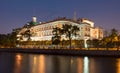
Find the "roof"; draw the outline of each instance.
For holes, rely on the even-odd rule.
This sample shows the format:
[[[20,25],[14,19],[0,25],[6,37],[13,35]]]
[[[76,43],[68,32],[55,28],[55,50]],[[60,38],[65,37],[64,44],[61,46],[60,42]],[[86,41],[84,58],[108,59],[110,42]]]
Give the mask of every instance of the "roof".
[[[68,21],[73,22],[79,24],[80,22],[72,20],[73,19],[68,19],[64,17],[65,18],[58,18],[47,22],[43,22],[39,23],[36,25],[35,26],[39,25],[43,25],[44,24],[53,22],[58,21]]]

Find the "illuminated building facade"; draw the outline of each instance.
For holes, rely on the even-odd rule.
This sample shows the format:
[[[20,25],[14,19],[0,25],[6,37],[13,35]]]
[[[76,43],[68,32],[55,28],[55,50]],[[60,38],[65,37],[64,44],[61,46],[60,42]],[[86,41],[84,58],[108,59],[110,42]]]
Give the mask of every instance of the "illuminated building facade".
[[[73,39],[77,38],[78,39],[85,39],[85,37],[86,37],[90,39],[94,39],[95,36],[95,39],[98,39],[100,38],[98,37],[99,35],[101,39],[103,36],[102,29],[98,28],[96,29],[94,26],[94,22],[91,21],[87,19],[82,18],[84,19],[79,19],[76,21],[75,21],[71,19],[64,18],[60,18],[47,22],[43,22],[37,23],[36,18],[37,17],[33,17],[32,22],[31,22],[28,24],[26,25],[30,25],[28,26],[32,25],[31,27],[27,27],[27,26],[22,28],[18,34],[17,36],[18,38],[17,40],[23,41],[27,41],[28,38],[29,37],[24,35],[27,30],[29,30],[29,32],[31,35],[30,37],[31,41],[38,41],[51,40],[53,35],[52,33],[53,29],[53,28],[57,27],[62,28],[62,27],[64,24],[68,24],[69,26],[69,24],[73,26],[75,25],[76,27],[77,25],[80,30],[78,33],[80,35],[77,37],[73,37]],[[96,32],[94,31],[97,31],[97,34],[96,35],[92,35]],[[101,32],[98,33],[97,29],[101,31]],[[64,35],[62,38],[66,39],[65,38]],[[96,37],[97,35],[97,38]]]
[[[103,37],[103,29],[98,27],[93,27],[95,28],[91,28],[90,33],[91,35],[90,36],[91,38],[89,39],[97,39],[101,40]]]

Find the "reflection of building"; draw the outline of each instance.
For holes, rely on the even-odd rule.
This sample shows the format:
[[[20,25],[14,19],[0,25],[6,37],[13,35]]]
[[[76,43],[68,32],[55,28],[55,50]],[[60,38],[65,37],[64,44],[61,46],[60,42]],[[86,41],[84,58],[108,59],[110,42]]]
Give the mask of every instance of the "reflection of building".
[[[117,59],[117,64],[116,62],[117,69],[117,73],[120,73],[120,59]]]
[[[23,41],[27,41],[28,36],[25,36],[25,32],[29,29],[31,36],[32,37],[30,37],[32,41],[38,41],[47,40],[51,40],[52,36],[52,32],[53,28],[58,27],[62,28],[62,25],[67,24],[73,25],[73,26],[75,25],[79,27],[80,31],[77,33],[79,33],[79,37],[78,35],[77,39],[84,39],[86,37],[94,39],[99,39],[103,37],[103,32],[102,32],[103,30],[99,28],[95,28],[94,26],[94,22],[91,21],[87,19],[81,18],[83,19],[77,19],[79,20],[75,21],[71,19],[64,18],[60,18],[47,22],[43,22],[37,23],[36,18],[37,17],[33,17],[32,22],[29,23],[30,28],[29,26],[29,28],[27,27],[28,25],[26,27],[22,28],[22,30],[18,33],[17,38],[18,36],[18,40]],[[95,35],[93,35],[95,32],[96,30],[97,34]],[[98,33],[97,29],[100,30],[99,33]],[[99,34],[99,38],[98,36]],[[64,36],[63,38],[65,38]]]
[[[38,55],[40,56],[34,55],[29,55],[29,60],[28,58],[29,62],[29,66],[30,64],[29,68],[31,69],[29,69],[31,73],[46,73],[45,70],[46,66],[45,68],[46,63],[45,65],[46,60],[45,62],[45,56],[43,55]]]

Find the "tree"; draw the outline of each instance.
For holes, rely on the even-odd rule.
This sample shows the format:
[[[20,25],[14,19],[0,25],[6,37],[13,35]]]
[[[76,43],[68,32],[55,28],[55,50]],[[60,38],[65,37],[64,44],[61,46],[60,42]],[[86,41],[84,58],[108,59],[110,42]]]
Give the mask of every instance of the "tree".
[[[71,50],[71,41],[73,36],[77,37],[75,36],[79,35],[76,33],[80,30],[79,29],[77,26],[73,26],[70,24],[65,24],[65,26],[64,24],[62,28],[63,32],[63,35],[67,36],[65,37],[69,39],[70,48]]]
[[[119,38],[118,31],[115,29],[111,29],[111,30],[110,34],[102,39],[102,46],[111,47],[118,47],[119,45]]]
[[[118,31],[116,29],[112,29],[111,32],[110,37],[109,35],[110,39],[110,40],[112,47],[117,47],[118,37],[119,39],[118,35]]]
[[[73,30],[71,31],[73,31],[73,35],[76,37],[79,36],[78,34],[79,28],[77,26],[73,26]],[[75,39],[75,45],[76,43],[76,38]]]
[[[17,36],[17,30],[15,29],[13,29],[12,33],[8,34],[0,34],[0,46],[7,47],[15,47],[16,45],[17,39],[16,34]]]
[[[55,27],[57,28],[53,28],[53,30],[52,34],[53,32],[52,43],[58,45],[60,42],[62,34],[63,35],[67,36],[66,37],[67,40],[68,38],[70,47],[71,50],[71,41],[73,36],[77,37],[75,36],[79,35],[76,33],[80,30],[79,29],[77,26],[73,26],[70,24],[66,24],[61,27],[63,28]]]
[[[25,32],[20,34],[22,35],[20,39],[23,39],[23,35],[25,37],[27,37],[27,41],[30,41],[31,39],[32,34],[30,30],[31,26],[29,23],[27,24],[23,27],[27,29],[24,31]]]
[[[52,43],[52,44],[57,45],[60,43],[61,35],[61,29],[59,27],[53,28],[52,34],[53,32]]]
[[[106,29],[104,32],[104,36],[106,37],[110,34],[109,33]]]
[[[79,28],[76,26],[71,27],[73,28],[72,31],[74,36],[77,37],[78,36],[77,32],[79,31]]]

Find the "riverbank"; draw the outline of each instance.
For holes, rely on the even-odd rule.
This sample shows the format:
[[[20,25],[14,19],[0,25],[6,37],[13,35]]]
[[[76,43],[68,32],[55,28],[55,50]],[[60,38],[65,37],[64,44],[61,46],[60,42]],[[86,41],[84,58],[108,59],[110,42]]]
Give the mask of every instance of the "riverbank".
[[[120,57],[120,51],[116,50],[71,50],[73,49],[70,50],[66,49],[68,50],[62,49],[30,49],[26,48],[28,49],[24,48],[2,48],[1,47],[0,52],[15,53],[20,53],[35,54],[40,54],[55,55],[59,55],[74,56],[92,56],[107,57]]]

